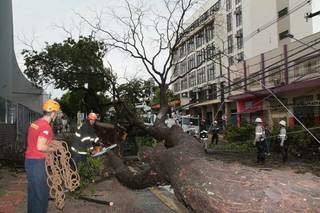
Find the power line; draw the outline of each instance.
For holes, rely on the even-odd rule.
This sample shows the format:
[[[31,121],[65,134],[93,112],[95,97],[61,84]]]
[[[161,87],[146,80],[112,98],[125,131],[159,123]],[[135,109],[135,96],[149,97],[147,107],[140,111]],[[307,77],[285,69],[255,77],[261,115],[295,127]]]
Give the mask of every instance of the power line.
[[[256,35],[268,28],[279,21],[285,17],[286,17],[300,9],[309,3],[310,3],[310,0],[305,0],[305,1],[298,4],[291,9],[290,9],[286,15],[281,17],[277,17],[270,22],[265,24],[260,27],[256,28],[258,29],[254,31],[249,34],[244,39],[244,41],[248,41],[249,40]]]

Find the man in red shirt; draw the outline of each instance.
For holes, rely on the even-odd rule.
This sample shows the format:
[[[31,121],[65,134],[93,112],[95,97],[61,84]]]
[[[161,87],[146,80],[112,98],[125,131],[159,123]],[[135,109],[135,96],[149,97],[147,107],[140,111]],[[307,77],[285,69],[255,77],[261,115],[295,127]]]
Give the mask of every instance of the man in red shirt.
[[[49,191],[47,183],[47,178],[45,164],[45,160],[47,156],[47,153],[54,151],[54,147],[49,147],[53,137],[52,129],[50,124],[56,117],[57,113],[60,109],[60,104],[53,100],[47,100],[43,105],[43,117],[33,122],[30,126],[28,130],[27,149],[25,153],[25,166],[27,175],[28,185],[28,213],[43,213],[47,212],[48,205]]]

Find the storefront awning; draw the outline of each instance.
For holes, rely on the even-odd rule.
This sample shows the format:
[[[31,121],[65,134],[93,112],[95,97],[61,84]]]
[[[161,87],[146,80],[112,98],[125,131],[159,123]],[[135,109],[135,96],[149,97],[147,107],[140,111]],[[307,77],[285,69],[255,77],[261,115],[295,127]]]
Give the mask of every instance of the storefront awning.
[[[220,103],[221,101],[217,99],[213,99],[215,100],[210,100],[206,101],[196,104],[193,106],[191,107],[197,107],[209,105],[214,104]]]
[[[181,102],[180,100],[172,100],[174,101],[170,101],[168,104],[169,107],[175,107],[180,106]],[[153,109],[160,109],[160,104],[155,104],[150,107]]]
[[[316,79],[312,80],[307,80],[299,82],[291,83],[287,85],[270,88],[271,89],[273,93],[279,93],[292,92],[309,88],[316,87],[320,86],[320,79]],[[243,93],[242,94],[234,95],[229,96],[228,99],[232,101],[236,101],[240,100],[249,99],[253,98],[266,96],[270,94],[267,90],[263,89],[265,90],[252,91]]]

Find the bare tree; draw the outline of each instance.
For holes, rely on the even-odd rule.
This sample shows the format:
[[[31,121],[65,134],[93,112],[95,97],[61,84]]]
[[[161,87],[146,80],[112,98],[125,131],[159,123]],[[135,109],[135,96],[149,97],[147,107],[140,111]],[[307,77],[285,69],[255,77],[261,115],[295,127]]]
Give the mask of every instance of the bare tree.
[[[197,0],[163,0],[160,5],[164,8],[159,12],[155,12],[151,9],[143,5],[147,2],[140,2],[136,4],[131,3],[131,1],[125,0],[124,10],[127,15],[120,15],[115,11],[110,12],[111,16],[119,25],[123,31],[119,32],[102,26],[102,15],[97,13],[95,21],[90,21],[85,17],[77,13],[83,20],[93,28],[104,34],[105,41],[109,47],[118,49],[129,54],[141,62],[148,73],[158,85],[160,89],[160,103],[161,109],[158,115],[158,124],[162,123],[164,116],[168,109],[168,100],[166,94],[169,86],[179,79],[196,69],[198,66],[188,70],[188,72],[182,74],[173,79],[170,79],[170,74],[176,64],[183,60],[175,60],[174,53],[182,42],[186,39],[189,32],[185,29],[186,24],[185,20],[188,14],[198,5],[203,1]]]

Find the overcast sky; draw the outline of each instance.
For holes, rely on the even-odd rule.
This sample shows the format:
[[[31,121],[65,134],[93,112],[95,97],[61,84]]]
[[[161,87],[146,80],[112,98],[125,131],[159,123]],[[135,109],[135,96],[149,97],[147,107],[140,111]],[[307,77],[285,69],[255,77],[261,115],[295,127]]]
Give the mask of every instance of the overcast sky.
[[[81,21],[79,17],[75,15],[74,11],[81,13],[83,16],[90,17],[93,13],[93,11],[98,11],[103,8],[107,8],[118,1],[110,0],[45,0],[13,0],[13,12],[15,44],[15,51],[19,66],[23,69],[23,58],[21,54],[22,49],[27,48],[26,44],[32,44],[36,50],[42,47],[46,41],[50,43],[56,42],[60,42],[65,39],[68,35],[67,33],[57,27],[56,25],[62,26],[63,24],[75,37],[82,33],[85,34],[89,32],[88,27],[84,24],[79,27]],[[141,65],[127,55],[114,51],[107,54],[107,59],[112,63],[113,68],[117,73],[119,77],[133,78],[134,77],[148,77],[148,75],[144,73]],[[62,95],[61,91],[53,90],[49,87],[48,92],[52,93],[54,97]],[[150,2],[155,1],[157,0],[150,0]],[[80,27],[81,33],[79,30]]]

